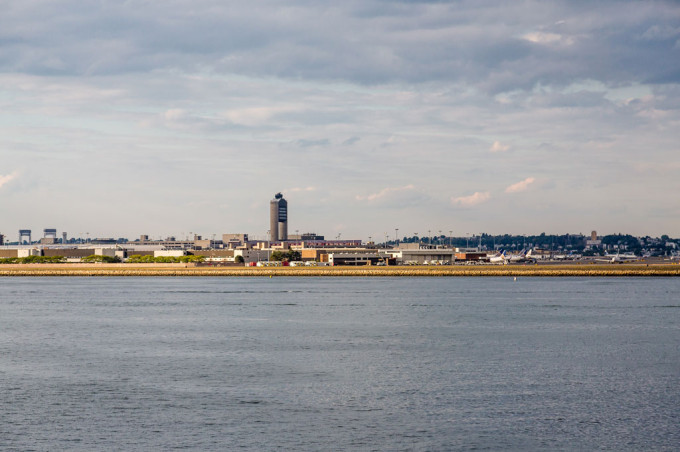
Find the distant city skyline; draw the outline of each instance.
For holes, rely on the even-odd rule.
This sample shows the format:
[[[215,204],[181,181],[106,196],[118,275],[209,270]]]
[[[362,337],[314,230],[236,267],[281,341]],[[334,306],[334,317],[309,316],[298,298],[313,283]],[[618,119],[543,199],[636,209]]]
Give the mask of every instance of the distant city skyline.
[[[28,0],[5,4],[0,19],[0,232],[12,240],[20,227],[39,231],[48,228],[96,237],[242,233],[264,238],[270,229],[269,204],[273,193],[282,192],[289,203],[288,232],[315,232],[326,236],[381,241],[385,237],[434,234],[502,234],[627,233],[638,236],[680,236],[680,5],[676,2],[605,1],[599,2],[404,1],[288,2],[263,1],[237,4],[200,0],[189,2],[46,2]]]
[[[476,233],[456,234],[452,231],[427,231],[423,234],[400,235],[384,233],[381,235],[365,238],[335,236],[331,237],[309,231],[297,231],[285,240],[278,238],[274,241],[270,233],[263,236],[250,234],[246,232],[236,233],[227,232],[223,233],[203,234],[196,232],[164,235],[160,234],[140,234],[132,236],[125,236],[118,234],[96,236],[89,233],[79,234],[72,234],[67,231],[59,231],[52,229],[46,234],[39,230],[22,229],[13,234],[0,233],[3,237],[5,244],[15,243],[26,244],[40,244],[43,238],[53,238],[55,242],[45,242],[49,245],[53,244],[98,242],[105,243],[110,240],[116,241],[125,240],[131,242],[140,241],[147,242],[183,241],[187,242],[216,240],[221,241],[224,236],[249,237],[247,240],[254,242],[309,241],[321,241],[326,242],[339,241],[356,241],[397,244],[402,241],[413,243],[413,239],[418,239],[423,244],[435,244],[446,245],[451,243],[449,239],[458,241],[463,240],[474,246],[478,241],[486,243],[496,239],[520,238],[528,239],[542,237],[559,237],[568,241],[575,240],[590,240],[595,241],[604,237],[629,236],[641,238],[662,239],[674,241],[680,240],[680,237],[663,234],[656,236],[644,235],[638,236],[625,232],[621,232],[602,234],[596,231],[592,231],[588,234],[578,232],[574,233],[557,233],[545,232],[533,234],[494,233],[482,232]]]

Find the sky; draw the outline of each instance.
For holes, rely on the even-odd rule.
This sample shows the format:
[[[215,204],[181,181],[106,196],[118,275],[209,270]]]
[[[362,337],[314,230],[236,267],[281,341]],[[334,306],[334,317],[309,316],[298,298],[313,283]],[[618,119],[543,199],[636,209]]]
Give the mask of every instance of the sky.
[[[217,0],[0,0],[0,231],[14,241],[20,228],[32,229],[38,238],[45,227],[89,237],[160,237],[240,233],[265,239],[269,223],[269,201],[281,191],[289,203],[289,232],[314,232],[333,238],[382,241],[386,236],[495,234],[584,233],[680,236],[680,3],[668,1],[508,1],[271,0],[244,2]]]

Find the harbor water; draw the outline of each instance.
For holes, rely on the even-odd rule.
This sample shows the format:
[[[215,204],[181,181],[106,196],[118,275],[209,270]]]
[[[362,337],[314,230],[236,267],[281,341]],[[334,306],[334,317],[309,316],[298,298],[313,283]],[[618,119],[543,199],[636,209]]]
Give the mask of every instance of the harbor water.
[[[371,278],[8,278],[0,279],[0,450],[423,450],[676,450],[680,442],[680,278]]]

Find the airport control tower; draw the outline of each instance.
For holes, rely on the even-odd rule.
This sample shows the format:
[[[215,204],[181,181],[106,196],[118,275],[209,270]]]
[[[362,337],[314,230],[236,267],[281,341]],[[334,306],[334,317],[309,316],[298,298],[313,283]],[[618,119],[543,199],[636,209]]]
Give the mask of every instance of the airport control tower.
[[[277,193],[274,198],[270,203],[270,240],[273,242],[280,241],[284,241],[288,239],[287,202],[281,193]]]

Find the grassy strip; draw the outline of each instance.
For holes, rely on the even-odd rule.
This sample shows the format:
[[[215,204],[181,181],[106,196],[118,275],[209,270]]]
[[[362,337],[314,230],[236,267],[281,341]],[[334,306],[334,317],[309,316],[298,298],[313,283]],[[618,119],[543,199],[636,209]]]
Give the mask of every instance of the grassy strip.
[[[229,267],[219,267],[149,266],[145,267],[125,265],[112,266],[80,265],[76,268],[64,265],[54,266],[33,266],[17,265],[10,268],[0,267],[0,276],[228,276],[247,277],[290,276],[397,277],[427,276],[432,277],[457,276],[590,276],[598,277],[605,276],[680,276],[680,265],[594,265],[524,266],[448,266],[434,267],[420,266],[398,267]]]

